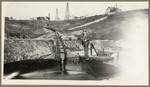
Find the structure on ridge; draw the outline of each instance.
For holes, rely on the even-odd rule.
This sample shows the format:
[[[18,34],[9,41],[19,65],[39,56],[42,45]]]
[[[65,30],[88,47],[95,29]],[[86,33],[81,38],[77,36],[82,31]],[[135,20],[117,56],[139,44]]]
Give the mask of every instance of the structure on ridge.
[[[59,21],[58,11],[58,7],[56,10],[56,12],[55,21]]]
[[[69,3],[67,3],[66,8],[65,16],[65,20],[69,20],[70,15],[69,12]]]

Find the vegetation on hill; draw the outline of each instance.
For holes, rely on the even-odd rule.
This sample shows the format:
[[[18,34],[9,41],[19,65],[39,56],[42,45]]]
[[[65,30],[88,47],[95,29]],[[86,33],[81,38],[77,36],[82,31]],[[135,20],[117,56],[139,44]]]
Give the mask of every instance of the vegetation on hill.
[[[126,36],[127,34],[125,33],[129,31],[127,30],[132,30],[131,26],[137,26],[136,24],[134,25],[130,25],[132,24],[131,21],[134,21],[136,17],[137,19],[141,17],[144,18],[141,20],[148,21],[148,11],[147,9],[138,10],[123,12],[117,13],[113,15],[109,15],[107,19],[103,21],[93,24],[80,28],[73,30],[68,30],[66,34],[69,33],[71,35],[76,35],[78,30],[78,32],[80,32],[86,30],[84,31],[89,31],[89,32],[93,39],[105,40],[106,39],[111,40],[115,40],[124,39]],[[145,20],[146,18],[147,20]]]
[[[69,20],[61,21],[55,22],[57,21],[41,20],[5,20],[5,30],[6,38],[25,38],[23,39],[28,38],[36,38],[43,35],[47,34],[48,31],[44,30],[46,29],[42,29],[46,26],[53,28],[59,29],[57,30],[63,33],[64,33],[66,29],[87,23],[95,20],[101,17],[103,17],[103,15],[96,15],[94,16],[93,16],[85,18],[78,20]]]
[[[140,10],[135,10],[131,11],[121,12],[111,15],[109,15],[107,19],[100,22],[96,23],[86,26],[72,30],[69,30],[69,28],[71,28],[85,24],[104,17],[105,15],[97,15],[81,19],[75,20],[69,20],[61,21],[55,22],[57,21],[41,20],[5,20],[5,32],[7,37],[15,36],[12,38],[36,38],[42,36],[46,34],[50,34],[42,27],[47,26],[52,28],[56,28],[61,34],[68,35],[76,36],[78,34],[82,31],[85,30],[90,32],[93,39],[98,39],[102,40],[107,39],[116,40],[124,38],[125,34],[124,31],[128,30],[131,27],[126,27],[130,25],[128,22],[132,21],[136,17],[143,17],[148,16],[148,9],[142,9]],[[48,39],[47,37],[46,39]]]
[[[78,20],[73,20],[54,22],[56,21],[40,20],[5,20],[5,34],[7,39],[14,39],[18,38],[29,39],[37,38],[41,39],[50,39],[51,36],[54,36],[55,33],[44,28],[43,27],[48,25],[50,27],[58,29],[60,35],[67,36],[75,36],[73,37],[80,36],[80,35],[82,31],[88,31],[89,35],[89,37],[93,40],[100,40],[97,42],[104,44],[104,48],[110,50],[109,47],[113,50],[121,50],[120,46],[119,46],[123,39],[128,36],[128,31],[132,30],[133,27],[146,26],[146,25],[137,24],[131,23],[137,21],[135,20],[142,21],[140,20],[147,21],[148,21],[148,9],[144,9],[140,10],[137,10],[124,12],[120,12],[112,15],[109,15],[105,20],[79,28],[71,30],[68,29],[70,28],[82,25],[86,23],[91,22],[98,19],[102,18],[106,15],[101,15],[93,16]],[[54,43],[53,45],[52,41],[46,40],[41,41],[39,40],[11,40],[5,40],[4,49],[4,57],[5,63],[16,61],[27,60],[31,59],[54,58],[54,56],[50,54],[55,52],[54,47],[55,49]],[[70,38],[70,40],[64,40],[64,42],[66,46],[69,51],[75,51],[83,49],[82,45],[76,40]],[[97,44],[96,47],[99,47],[99,44]],[[113,41],[118,40],[115,42]],[[102,40],[104,41],[99,41]]]
[[[22,39],[29,38],[27,39],[31,38],[35,38],[45,34],[47,33],[43,30],[41,29],[45,26],[46,22],[47,21],[39,20],[5,20],[5,32],[6,36],[5,36],[7,39],[24,38]]]

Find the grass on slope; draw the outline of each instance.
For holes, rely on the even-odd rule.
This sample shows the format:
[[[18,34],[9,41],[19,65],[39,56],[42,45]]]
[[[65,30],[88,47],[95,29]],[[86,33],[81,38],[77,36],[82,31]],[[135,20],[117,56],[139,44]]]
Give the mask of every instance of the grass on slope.
[[[43,26],[45,25],[45,21],[35,20],[5,20],[5,35],[6,33],[8,37],[15,38],[22,38],[23,34],[25,37],[23,38],[35,38],[40,36],[46,34],[46,31],[45,33],[43,29],[42,31]],[[17,35],[19,34],[19,35],[18,37],[14,37],[17,36]]]
[[[84,24],[95,20],[100,18],[104,16],[105,15],[96,15],[94,16],[88,17],[83,19],[77,20],[69,20],[54,22],[56,21],[40,20],[5,20],[5,32],[9,38],[10,37],[12,36],[10,35],[17,36],[17,34],[24,35],[25,35],[25,38],[36,38],[40,36],[44,35],[48,32],[44,32],[46,31],[42,28],[47,24],[47,25],[52,28],[56,28],[61,32],[66,32],[64,31],[70,28]],[[22,38],[20,37],[12,37],[15,38]]]
[[[80,32],[84,30],[89,31],[89,32],[93,39],[98,39],[102,40],[109,39],[113,40],[124,39],[122,38],[126,37],[126,33],[130,30],[132,30],[131,26],[138,26],[135,24],[133,25],[132,21],[135,21],[135,19],[141,20],[142,19],[143,21],[148,21],[148,10],[146,9],[143,9],[139,10],[129,11],[117,13],[113,15],[108,16],[108,18],[106,20],[93,24],[80,28],[73,30],[68,30],[66,34],[70,33],[72,35],[76,35],[78,30],[78,32]],[[137,19],[140,18],[141,18],[141,19]]]

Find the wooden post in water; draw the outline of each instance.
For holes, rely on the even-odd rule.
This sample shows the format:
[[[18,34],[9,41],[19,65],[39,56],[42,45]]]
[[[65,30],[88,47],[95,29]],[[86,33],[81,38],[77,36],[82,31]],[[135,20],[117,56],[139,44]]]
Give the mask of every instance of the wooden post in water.
[[[64,52],[60,52],[60,56],[61,64],[61,69],[64,75],[65,71],[66,73],[65,66],[65,61],[66,63],[65,58]]]
[[[61,37],[59,35],[59,41],[61,45],[60,46],[60,55],[61,65],[61,69],[64,75],[66,72],[66,68],[65,70],[67,56],[66,48],[63,41]]]

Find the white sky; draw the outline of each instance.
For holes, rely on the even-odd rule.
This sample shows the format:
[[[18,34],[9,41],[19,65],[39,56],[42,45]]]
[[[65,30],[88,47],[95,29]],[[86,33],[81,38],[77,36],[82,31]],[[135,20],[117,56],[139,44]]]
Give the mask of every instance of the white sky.
[[[63,2],[2,2],[3,15],[5,16],[12,17],[16,19],[28,19],[32,17],[43,16],[47,16],[49,12],[51,16],[52,21],[53,20],[55,19],[56,8],[58,8],[59,12],[59,17],[60,19],[64,19],[66,7],[66,3],[69,3],[70,15],[73,16],[80,16],[88,14],[89,16],[93,15],[104,14],[106,9],[106,8],[110,6],[110,7],[115,6],[116,3],[120,9],[121,8],[124,11],[128,10],[141,9],[148,9],[148,2],[101,2],[103,1],[99,2],[67,2],[61,1]]]

